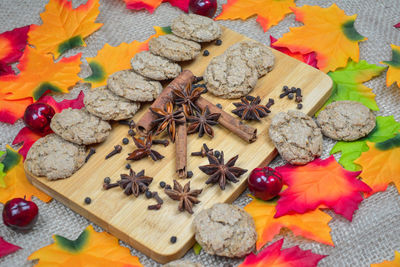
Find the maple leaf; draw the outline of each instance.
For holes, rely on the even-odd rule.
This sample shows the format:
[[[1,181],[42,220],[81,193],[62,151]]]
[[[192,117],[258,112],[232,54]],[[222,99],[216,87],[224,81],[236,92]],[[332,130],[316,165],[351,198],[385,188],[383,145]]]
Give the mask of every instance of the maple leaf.
[[[20,118],[22,117],[25,111],[26,107],[32,103],[33,102],[31,98],[27,98],[18,100],[6,100],[6,97],[10,94],[4,93],[3,93],[1,87],[0,90],[0,122],[3,122],[13,124]],[[0,79],[0,84],[1,82],[1,77]]]
[[[396,24],[393,26],[396,28],[400,28],[400,22]]]
[[[6,175],[6,173],[4,171],[4,165],[1,161],[0,164],[0,187],[1,187],[5,188],[6,186],[5,181],[4,183],[4,178]],[[0,151],[0,159],[5,153],[5,151]]]
[[[6,185],[6,188],[0,188],[0,203],[4,203],[13,198],[22,198],[26,197],[29,201],[33,195],[45,202],[49,202],[52,198],[39,190],[30,183],[27,179],[25,175],[22,157],[19,153],[7,145],[6,148],[6,155],[2,162],[4,165],[4,171],[6,174],[4,181]]]
[[[371,264],[370,267],[400,267],[400,253],[397,251],[395,251],[395,256],[393,261],[386,261],[379,263]]]
[[[0,36],[0,75],[14,74],[14,72],[9,64],[17,62],[22,55],[27,42],[27,34],[29,30],[30,25],[22,27],[13,29],[13,30],[1,33]]]
[[[363,152],[359,158],[354,162],[361,166],[363,171],[360,175],[364,182],[368,184],[373,190],[367,195],[371,195],[377,192],[385,191],[389,183],[393,182],[399,191],[400,189],[400,134],[397,134],[395,137],[379,143],[375,143],[367,142],[369,149],[367,152]]]
[[[317,68],[317,63],[316,56],[315,52],[312,52],[305,54],[304,55],[296,52],[297,53],[292,53],[288,48],[284,47],[278,47],[273,44],[278,40],[271,35],[270,36],[270,47],[275,49],[290,56],[311,66]]]
[[[347,16],[335,3],[328,8],[324,8],[317,6],[306,6],[292,8],[296,16],[296,20],[303,22],[304,26],[293,28],[274,44],[276,46],[289,48],[293,52],[298,52],[302,54],[306,54],[311,52],[315,52],[317,56],[317,67],[321,70],[325,72],[333,71],[338,68],[346,66],[349,58],[358,63],[359,57],[359,47],[358,43],[367,39],[359,34],[354,27],[354,23],[357,15]]]
[[[258,250],[273,239],[275,235],[279,234],[280,230],[284,228],[290,229],[295,235],[299,235],[315,241],[334,246],[330,234],[331,230],[327,223],[333,218],[327,214],[318,209],[301,214],[286,215],[278,218],[274,218],[275,212],[276,201],[264,201],[250,196],[254,199],[249,204],[244,207],[244,210],[250,214],[253,218],[255,223],[258,240],[257,238],[256,249]]]
[[[330,152],[330,154],[341,152],[341,156],[339,162],[345,169],[352,171],[357,171],[362,170],[360,166],[354,163],[354,159],[355,160],[360,157],[362,152],[366,152],[369,148],[366,141],[377,143],[378,142],[382,142],[395,136],[400,130],[400,123],[395,120],[393,116],[381,117],[383,116],[376,116],[376,127],[365,137],[361,139],[355,141],[349,142],[341,141],[337,142]]]
[[[81,57],[81,53],[67,58],[63,58],[56,63],[53,60],[51,55],[46,55],[42,54],[35,49],[27,46],[18,66],[21,74],[15,75],[10,75],[0,76],[0,91],[4,94],[9,94],[5,96],[5,100],[18,100],[31,97],[35,100],[39,99],[44,94],[48,91],[67,93],[68,92],[68,88],[74,86],[76,82],[80,80],[78,74],[80,71]]]
[[[37,102],[49,104],[55,111],[55,113],[59,113],[63,110],[67,108],[77,109],[81,109],[84,105],[83,101],[84,97],[84,92],[83,94],[82,90],[76,99],[68,100],[66,99],[60,102],[55,101],[52,96],[44,96],[37,101]],[[12,144],[14,145],[19,144],[23,144],[19,151],[19,152],[23,157],[25,159],[28,152],[32,145],[39,139],[44,136],[34,132],[27,127],[23,127],[18,133],[14,139]]]
[[[188,11],[189,5],[189,1],[191,0],[123,0],[126,4],[126,8],[129,9],[137,10],[146,9],[148,12],[153,13],[156,8],[163,2],[168,2],[173,6],[177,7],[183,11],[187,13]]]
[[[292,13],[291,8],[295,7],[294,0],[282,0],[278,1],[274,0],[266,0],[262,1],[258,0],[228,0],[228,2],[222,6],[222,11],[216,18],[216,20],[226,20],[228,19],[232,20],[237,19],[245,20],[252,16],[257,15],[256,21],[260,24],[265,32],[271,27],[278,24],[287,14]]]
[[[302,250],[297,246],[281,250],[284,240],[285,239],[280,239],[269,246],[256,255],[252,253],[246,257],[243,263],[238,266],[241,267],[259,267],[263,266],[274,267],[281,267],[285,266],[298,267],[313,267],[317,266],[319,261],[327,255],[321,255],[312,253],[311,250]]]
[[[138,257],[131,255],[128,248],[120,246],[118,242],[118,239],[105,232],[95,232],[92,226],[90,224],[79,236],[76,240],[70,240],[64,237],[57,235],[53,235],[54,243],[42,248],[31,254],[28,258],[28,260],[40,259],[36,267],[45,266],[72,266],[76,267],[85,266],[102,266],[125,267],[139,267],[143,265],[139,262]]]
[[[392,50],[392,60],[390,61],[384,61],[380,63],[385,64],[389,66],[386,77],[386,83],[387,87],[391,86],[393,83],[397,83],[397,86],[400,87],[400,46],[397,46],[392,44],[391,46]]]
[[[44,12],[40,15],[43,22],[43,25],[32,25],[28,35],[29,37],[28,42],[36,47],[39,52],[43,54],[48,53],[52,53],[56,59],[63,53],[68,50],[80,46],[86,46],[86,45],[83,39],[100,28],[104,24],[100,23],[95,23],[95,21],[100,12],[98,0],[88,0],[86,4],[81,5],[73,10],[72,1],[64,0],[50,0],[46,6]]]
[[[288,214],[298,213],[302,214],[310,210],[314,210],[320,206],[326,207],[343,216],[351,222],[353,215],[359,204],[363,199],[360,193],[372,191],[367,184],[357,179],[358,175],[362,172],[351,172],[344,169],[338,164],[333,156],[331,156],[325,160],[318,158],[306,165],[300,166],[296,166],[288,164],[275,169],[283,176],[283,183],[289,186],[287,189],[280,193],[280,198],[277,204],[275,218]]]
[[[13,253],[22,248],[20,247],[5,241],[1,236],[0,238],[0,258]]]
[[[323,107],[318,111],[317,116],[321,110],[322,110],[329,104],[336,101],[347,100],[359,102],[363,104],[372,110],[379,110],[375,98],[376,95],[372,92],[372,89],[367,87],[363,83],[381,74],[385,67],[381,67],[374,64],[370,64],[364,60],[356,62],[350,60],[346,67],[338,69],[336,71],[328,73],[333,82],[333,88],[331,96],[325,103]]]
[[[124,70],[131,69],[131,60],[134,56],[137,53],[148,49],[148,43],[150,39],[170,32],[170,27],[154,27],[156,33],[149,38],[143,42],[136,41],[136,40],[130,43],[122,43],[116,47],[110,46],[109,44],[105,44],[103,48],[99,50],[97,56],[90,58],[86,58],[87,61],[92,71],[92,74],[84,79],[84,81],[90,83],[93,89],[94,88],[106,85],[108,76],[118,71]]]

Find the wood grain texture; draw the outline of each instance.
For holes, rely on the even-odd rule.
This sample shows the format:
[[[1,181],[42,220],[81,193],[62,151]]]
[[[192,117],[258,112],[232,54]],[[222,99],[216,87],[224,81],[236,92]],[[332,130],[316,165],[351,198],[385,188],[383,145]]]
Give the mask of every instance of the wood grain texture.
[[[175,171],[175,145],[171,144],[167,147],[158,145],[154,148],[166,157],[158,162],[153,162],[150,158],[131,163],[133,170],[138,171],[145,169],[146,176],[155,177],[150,187],[151,192],[157,190],[165,202],[159,211],[148,211],[146,206],[155,204],[154,199],[148,201],[143,194],[137,198],[133,196],[127,197],[120,188],[102,190],[103,179],[108,176],[114,181],[118,180],[121,173],[127,173],[125,167],[127,154],[134,150],[134,145],[132,141],[127,145],[123,145],[122,153],[104,161],[105,155],[112,150],[114,145],[121,144],[123,138],[128,136],[128,126],[114,124],[111,134],[105,142],[96,146],[97,151],[88,162],[70,178],[51,182],[42,177],[36,177],[26,171],[27,177],[34,185],[64,204],[138,250],[160,263],[164,263],[182,257],[195,242],[192,221],[197,212],[219,202],[233,202],[246,187],[248,173],[242,176],[239,183],[227,185],[225,191],[221,191],[218,186],[204,185],[207,178],[197,167],[206,164],[208,159],[188,156],[188,170],[193,171],[194,175],[191,179],[191,189],[205,188],[199,198],[202,202],[194,207],[194,215],[178,211],[178,202],[169,199],[159,187],[159,182],[164,181],[172,185],[172,180],[177,178]],[[199,139],[197,135],[189,135],[188,140],[188,155],[194,151],[199,151],[203,143],[217,150],[223,150],[227,161],[239,153],[237,166],[251,170],[255,167],[268,164],[278,154],[268,136],[268,128],[272,117],[279,112],[297,108],[294,100],[278,99],[284,85],[301,87],[303,95],[303,112],[313,115],[329,96],[332,84],[331,79],[324,73],[273,49],[276,61],[273,71],[259,80],[251,95],[259,95],[262,99],[262,104],[266,104],[269,98],[275,98],[275,104],[271,109],[272,113],[260,122],[250,122],[249,124],[258,129],[258,138],[256,142],[249,144],[220,126],[214,127],[215,136],[212,140],[205,136]],[[219,55],[235,43],[249,38],[225,28],[222,37],[223,45],[217,46],[212,43],[203,45],[203,49],[208,49],[211,55],[207,57],[199,55],[196,60],[183,65],[183,69],[190,69],[196,76],[201,76],[212,57]],[[229,114],[234,108],[232,101],[214,97],[208,93],[204,97],[215,104],[220,103]],[[144,105],[134,119],[137,121],[148,107]],[[84,205],[84,197],[90,197],[93,202],[89,205]],[[178,241],[174,244],[170,243],[170,236],[176,236]]]

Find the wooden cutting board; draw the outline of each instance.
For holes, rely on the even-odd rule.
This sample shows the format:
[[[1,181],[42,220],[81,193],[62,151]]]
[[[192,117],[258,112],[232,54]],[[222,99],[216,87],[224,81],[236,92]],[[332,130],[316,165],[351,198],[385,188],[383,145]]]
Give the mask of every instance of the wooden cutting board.
[[[225,191],[221,191],[218,186],[204,185],[207,178],[197,167],[206,164],[208,159],[188,156],[188,170],[193,171],[194,175],[190,180],[192,189],[205,188],[200,196],[201,203],[194,207],[195,215],[178,211],[178,202],[169,199],[159,187],[160,180],[172,185],[172,180],[177,178],[175,172],[175,146],[171,143],[167,148],[157,144],[154,148],[166,157],[160,161],[154,163],[150,158],[130,163],[136,172],[145,169],[146,176],[155,177],[149,190],[157,191],[164,200],[162,208],[156,212],[147,209],[148,205],[156,204],[153,199],[149,200],[142,194],[137,199],[133,196],[127,197],[120,188],[102,190],[103,179],[109,175],[114,183],[119,178],[121,173],[127,173],[125,167],[127,154],[134,150],[133,142],[123,146],[123,152],[105,161],[104,157],[127,135],[128,126],[114,124],[112,132],[105,142],[96,146],[96,154],[78,171],[71,178],[55,181],[48,181],[43,177],[36,177],[26,170],[26,174],[31,183],[62,203],[125,242],[158,262],[163,263],[179,258],[195,243],[192,221],[194,217],[200,210],[211,207],[214,203],[233,202],[246,188],[248,174],[255,167],[268,164],[277,154],[268,135],[268,128],[272,117],[279,112],[297,108],[294,100],[278,99],[284,85],[302,88],[303,98],[303,112],[312,115],[317,111],[330,95],[332,81],[326,74],[284,54],[272,49],[276,59],[273,71],[260,79],[250,95],[262,97],[262,104],[266,104],[269,97],[276,100],[271,109],[272,113],[260,122],[248,123],[258,129],[258,140],[251,145],[219,126],[214,127],[215,136],[212,140],[205,135],[202,139],[193,134],[188,137],[188,155],[194,151],[199,151],[204,142],[211,148],[224,151],[226,161],[239,153],[237,166],[250,170],[242,176],[239,183],[227,185]],[[248,38],[224,27],[221,46],[217,46],[213,43],[202,46],[211,53],[207,57],[199,55],[196,60],[183,65],[183,69],[189,69],[197,76],[201,76],[212,57],[222,54],[231,45]],[[204,97],[215,104],[220,103],[229,114],[234,108],[232,101],[214,97],[208,92]],[[134,118],[136,122],[148,107],[144,105]],[[83,204],[86,196],[93,200],[90,205]],[[178,241],[174,244],[170,243],[171,236],[176,236]]]

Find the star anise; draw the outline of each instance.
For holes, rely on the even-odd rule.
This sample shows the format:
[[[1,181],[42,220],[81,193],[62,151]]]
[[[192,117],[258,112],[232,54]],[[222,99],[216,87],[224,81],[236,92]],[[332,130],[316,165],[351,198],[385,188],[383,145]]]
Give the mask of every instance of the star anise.
[[[178,207],[179,211],[183,211],[185,210],[191,214],[193,214],[193,205],[197,204],[200,202],[197,198],[197,197],[202,191],[202,189],[192,190],[191,192],[190,187],[190,181],[183,187],[175,180],[174,179],[174,184],[173,189],[165,189],[165,193],[172,199],[180,202]]]
[[[241,98],[241,102],[237,102],[232,104],[235,105],[236,109],[232,110],[232,114],[233,113],[240,117],[244,120],[259,120],[262,118],[267,116],[270,111],[266,106],[260,105],[261,99],[259,96],[255,97],[251,96],[248,96]]]
[[[200,87],[193,87],[191,83],[188,83],[186,87],[183,89],[173,89],[174,99],[174,103],[178,105],[183,107],[183,110],[186,116],[189,116],[193,114],[193,111],[198,111],[199,113],[200,109],[194,103],[200,96],[204,91],[204,88]]]
[[[143,170],[136,174],[130,167],[129,174],[121,174],[121,179],[116,182],[117,183],[110,183],[102,185],[105,189],[109,189],[114,187],[119,186],[123,189],[124,189],[124,193],[127,195],[131,195],[132,194],[137,197],[140,193],[144,193],[147,190],[153,179],[153,178],[146,176],[144,176],[144,170]]]
[[[206,154],[210,165],[200,166],[199,169],[208,175],[210,175],[209,179],[206,181],[206,185],[211,183],[214,184],[219,183],[221,190],[224,190],[227,182],[228,181],[235,183],[238,182],[238,178],[248,170],[234,166],[238,157],[238,155],[232,158],[225,164],[224,161],[224,155],[222,150],[220,153],[220,157],[218,158],[210,154]]]
[[[156,108],[150,108],[151,112],[158,117],[158,118],[152,121],[152,124],[155,125],[155,134],[157,135],[164,131],[166,128],[173,143],[175,141],[176,131],[176,124],[184,123],[184,115],[181,110],[173,111],[174,107],[172,102],[168,102],[165,106],[164,109]]]
[[[145,139],[138,139],[133,136],[132,137],[137,149],[130,153],[127,159],[128,160],[132,160],[136,161],[149,156],[155,161],[160,160],[165,157],[158,152],[152,149],[151,148],[153,143],[151,135],[147,135]]]
[[[203,109],[201,113],[199,112],[195,112],[195,116],[188,116],[187,121],[191,123],[187,129],[187,133],[190,134],[197,132],[199,133],[199,137],[202,137],[205,133],[211,138],[215,135],[211,126],[218,124],[218,120],[221,114],[219,113],[210,113],[208,106],[207,106]]]

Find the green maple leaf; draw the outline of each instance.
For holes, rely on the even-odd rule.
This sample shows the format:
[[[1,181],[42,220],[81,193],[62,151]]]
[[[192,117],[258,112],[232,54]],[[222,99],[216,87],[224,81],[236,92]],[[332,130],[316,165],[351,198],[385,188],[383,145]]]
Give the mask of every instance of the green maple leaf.
[[[4,179],[4,178],[6,175],[6,174],[4,170],[4,165],[1,161],[0,163],[0,187],[1,187],[5,188],[6,186]],[[5,152],[6,151],[0,151],[0,159],[1,157]]]
[[[363,83],[381,74],[385,67],[381,67],[374,64],[370,64],[364,60],[357,62],[349,60],[348,65],[333,72],[329,72],[328,75],[333,79],[333,89],[332,94],[328,100],[317,114],[329,104],[335,101],[348,100],[360,102],[372,110],[379,110],[379,109],[375,100],[375,95],[372,91],[372,89],[367,87]]]
[[[367,136],[359,140],[350,142],[341,141],[337,142],[330,152],[332,154],[340,152],[342,153],[339,163],[346,169],[352,171],[357,171],[362,170],[360,166],[353,162],[360,157],[362,152],[366,152],[370,149],[366,143],[367,141],[371,142],[378,143],[382,142],[394,137],[398,133],[400,129],[400,123],[395,120],[393,116],[382,117],[381,115],[376,118],[376,126],[372,132]]]

